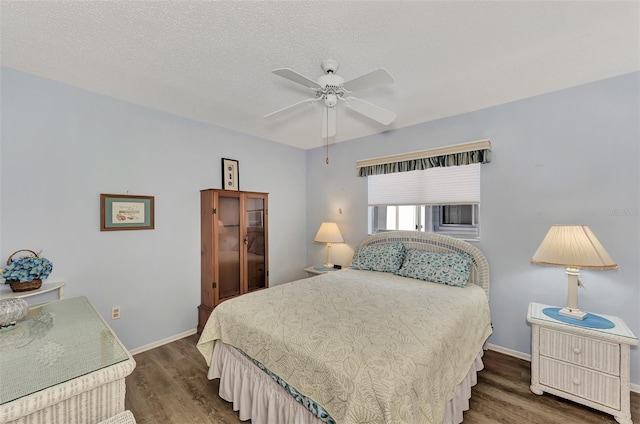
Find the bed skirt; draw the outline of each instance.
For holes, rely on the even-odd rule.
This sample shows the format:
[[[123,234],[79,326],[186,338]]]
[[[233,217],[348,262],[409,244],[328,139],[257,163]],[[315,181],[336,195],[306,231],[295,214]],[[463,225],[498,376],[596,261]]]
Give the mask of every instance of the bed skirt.
[[[220,378],[219,393],[221,398],[232,403],[234,411],[239,411],[239,420],[244,421],[251,419],[253,424],[324,424],[321,420],[317,418],[270,377],[234,348],[216,340],[208,375],[209,380]],[[457,386],[454,398],[447,403],[443,424],[460,424],[463,420],[463,412],[469,409],[469,400],[471,396],[471,389],[477,382],[477,372],[483,369],[482,354],[481,350],[462,382]]]

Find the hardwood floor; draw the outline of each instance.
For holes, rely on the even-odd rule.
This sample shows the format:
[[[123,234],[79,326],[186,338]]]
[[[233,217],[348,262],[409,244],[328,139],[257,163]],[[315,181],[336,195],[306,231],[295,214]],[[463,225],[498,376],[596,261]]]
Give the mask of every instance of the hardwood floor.
[[[195,347],[199,336],[194,335],[134,356],[138,366],[126,380],[126,408],[132,411],[139,424],[197,424],[201,423],[236,424],[241,423],[231,404],[218,397],[218,380],[209,381],[206,376],[207,368],[204,359]],[[478,374],[478,384],[473,388],[469,411],[464,413],[464,424],[486,424],[493,423],[516,424],[593,424],[616,423],[612,416],[548,394],[537,396],[529,391],[530,375],[529,362],[488,350],[484,357],[485,369]],[[632,392],[631,397],[633,422],[640,424],[640,395]]]

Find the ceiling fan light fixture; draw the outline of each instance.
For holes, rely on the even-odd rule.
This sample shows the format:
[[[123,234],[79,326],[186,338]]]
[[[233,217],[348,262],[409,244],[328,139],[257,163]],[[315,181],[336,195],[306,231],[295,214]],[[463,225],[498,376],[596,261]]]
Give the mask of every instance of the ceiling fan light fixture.
[[[337,95],[334,93],[327,93],[325,97],[325,105],[328,107],[335,107],[337,103]]]

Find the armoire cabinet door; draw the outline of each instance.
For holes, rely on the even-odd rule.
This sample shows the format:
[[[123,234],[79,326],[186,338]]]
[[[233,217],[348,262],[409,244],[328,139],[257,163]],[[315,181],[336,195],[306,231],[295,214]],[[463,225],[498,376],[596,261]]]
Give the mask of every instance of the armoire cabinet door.
[[[246,201],[246,217],[245,221],[246,225],[244,229],[247,248],[246,265],[247,263],[247,282],[246,291],[248,292],[264,288],[268,286],[267,263],[267,235],[266,231],[267,225],[267,200],[265,195],[259,195],[247,194]]]
[[[213,252],[217,263],[217,274],[215,277],[217,284],[218,297],[215,303],[241,294],[242,290],[241,283],[242,272],[241,261],[241,251],[243,247],[241,241],[241,197],[236,193],[231,194],[220,192],[217,193],[217,209],[215,214],[217,218],[217,239],[217,249]]]
[[[254,192],[228,191],[217,189],[201,190],[201,303],[198,309],[198,332],[202,331],[210,314],[217,305],[226,300],[255,290],[267,288],[269,284],[268,247],[268,194]]]

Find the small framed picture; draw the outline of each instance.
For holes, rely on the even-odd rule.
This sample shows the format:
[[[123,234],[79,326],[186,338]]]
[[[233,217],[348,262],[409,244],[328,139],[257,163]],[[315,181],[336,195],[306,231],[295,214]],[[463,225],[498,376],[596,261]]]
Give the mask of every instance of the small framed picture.
[[[154,229],[154,196],[148,196],[128,195],[110,194],[100,194],[100,230],[105,231]]]
[[[222,188],[227,190],[239,191],[239,164],[237,160],[222,158]]]

